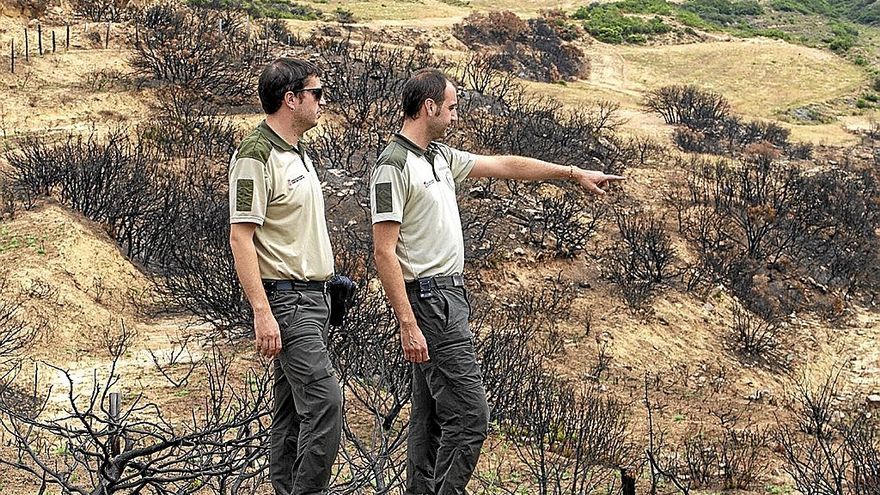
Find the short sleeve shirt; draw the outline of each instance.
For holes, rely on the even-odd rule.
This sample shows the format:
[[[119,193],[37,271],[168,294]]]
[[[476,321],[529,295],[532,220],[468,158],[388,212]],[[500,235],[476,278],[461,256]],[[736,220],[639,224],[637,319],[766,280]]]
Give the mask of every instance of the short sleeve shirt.
[[[391,221],[400,223],[400,233],[395,250],[406,282],[425,277],[450,275],[463,272],[464,250],[462,229],[456,196],[456,187],[462,184],[474,166],[475,155],[433,142],[424,150],[400,134],[396,133],[379,158],[371,176],[370,193],[372,223]]]
[[[331,277],[334,271],[333,256],[326,224],[321,184],[313,165],[302,146],[298,148],[287,143],[264,122],[244,140],[232,158],[229,173],[230,223],[253,223],[258,225],[255,231],[254,240],[262,279],[282,280],[323,281]]]

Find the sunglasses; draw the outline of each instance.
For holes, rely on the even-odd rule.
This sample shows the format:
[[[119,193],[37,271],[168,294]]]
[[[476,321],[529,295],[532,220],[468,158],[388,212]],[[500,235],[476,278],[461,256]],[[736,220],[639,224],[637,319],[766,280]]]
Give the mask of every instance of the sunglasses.
[[[317,87],[315,88],[305,88],[292,92],[297,93],[308,92],[312,93],[317,101],[322,100],[324,88],[322,87]]]

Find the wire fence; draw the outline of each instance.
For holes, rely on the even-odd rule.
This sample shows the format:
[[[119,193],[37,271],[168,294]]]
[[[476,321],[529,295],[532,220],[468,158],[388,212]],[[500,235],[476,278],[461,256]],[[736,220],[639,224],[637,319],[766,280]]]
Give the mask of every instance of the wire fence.
[[[13,74],[24,64],[29,63],[33,57],[39,57],[64,51],[93,49],[98,48],[108,49],[112,46],[119,46],[124,40],[124,35],[114,31],[112,22],[86,22],[78,24],[68,24],[60,26],[44,27],[41,23],[34,26],[26,26],[8,39],[7,48],[3,56],[6,60],[5,67]]]

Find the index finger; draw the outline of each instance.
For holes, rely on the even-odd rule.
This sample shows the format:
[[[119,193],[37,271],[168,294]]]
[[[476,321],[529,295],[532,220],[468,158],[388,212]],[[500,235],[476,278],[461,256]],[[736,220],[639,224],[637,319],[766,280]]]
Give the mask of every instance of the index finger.
[[[603,180],[608,181],[615,181],[626,180],[626,177],[617,175],[603,174]]]

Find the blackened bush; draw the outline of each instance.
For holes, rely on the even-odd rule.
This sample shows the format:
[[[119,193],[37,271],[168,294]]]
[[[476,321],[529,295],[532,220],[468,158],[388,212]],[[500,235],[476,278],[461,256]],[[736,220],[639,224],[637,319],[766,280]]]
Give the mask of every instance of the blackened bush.
[[[736,306],[733,312],[731,325],[729,330],[728,341],[733,350],[743,356],[754,359],[759,359],[773,365],[785,365],[786,363],[780,361],[777,353],[784,344],[784,329],[780,321],[774,317],[767,319]]]
[[[549,21],[543,18],[531,19],[527,23],[511,12],[473,13],[453,28],[454,35],[475,52],[490,54],[493,67],[511,72],[528,79],[551,82],[583,76],[588,69],[588,63],[582,50],[562,39],[557,28],[558,19]]]
[[[513,201],[496,193],[497,182],[485,179],[467,191],[462,190],[459,195],[459,200],[466,261],[472,266],[492,266],[496,260],[495,256],[501,248],[509,244],[509,235],[513,228],[507,216],[513,206]]]
[[[217,107],[203,100],[197,95],[182,88],[171,88],[160,92],[155,116],[139,130],[141,137],[165,157],[181,157],[188,158],[204,156],[231,157],[240,136],[239,129],[229,120],[223,117]]]
[[[847,296],[857,291],[868,288],[876,282],[871,278],[872,272],[864,268],[874,265],[880,254],[880,241],[877,236],[877,229],[880,225],[880,205],[877,200],[880,195],[876,178],[867,171],[831,169],[807,175],[801,183],[800,193],[801,201],[806,206],[802,220],[806,231],[799,245],[801,257],[806,265],[811,267],[811,276],[820,284],[839,291]]]
[[[514,154],[533,157],[561,164],[602,170],[607,173],[620,174],[626,169],[625,155],[613,134],[621,122],[617,115],[617,107],[614,103],[602,102],[572,110],[563,108],[560,103],[548,98],[528,93],[522,86],[506,86],[503,99],[495,100],[496,104],[489,104],[483,99],[468,99],[461,110],[461,121],[453,136],[453,140],[460,136],[468,141],[475,152],[490,154]]]
[[[225,167],[203,158],[192,158],[186,164],[184,172],[174,175],[166,186],[165,192],[170,200],[163,205],[165,218],[152,232],[171,234],[174,239],[167,239],[166,249],[156,261],[156,272],[161,275],[160,285],[171,306],[195,315],[197,321],[211,324],[220,330],[250,332],[251,323],[250,306],[244,298],[237,280],[229,239],[228,181]]]
[[[715,127],[721,121],[728,116],[730,109],[729,104],[725,98],[719,94],[690,85],[674,85],[658,88],[648,93],[645,102],[647,108],[659,114],[667,124],[682,124],[693,130],[702,130]]]
[[[617,475],[619,468],[630,463],[633,449],[629,437],[629,418],[627,405],[608,394],[603,394],[592,388],[576,387],[549,373],[533,374],[519,393],[516,414],[501,423],[501,427],[516,434],[518,441],[514,447],[518,458],[528,469],[529,475],[523,485],[530,493],[568,493],[582,495],[594,493],[601,487],[607,486]]]
[[[137,19],[137,38],[132,64],[141,75],[158,81],[179,85],[208,99],[215,98],[232,103],[243,103],[250,102],[255,93],[257,75],[268,59],[267,44],[253,37],[245,28],[243,17],[206,9],[192,9],[166,4],[157,4],[146,9]]]
[[[605,275],[615,283],[629,306],[636,309],[641,308],[644,304],[659,287],[666,283],[674,276],[673,265],[675,254],[671,241],[661,221],[647,214],[628,214],[617,210],[616,217],[620,239],[606,251],[607,262]]]
[[[727,224],[717,235],[740,247],[750,259],[776,262],[795,243],[802,233],[798,219],[805,210],[798,193],[802,173],[794,166],[777,162],[778,152],[770,145],[754,145],[737,165],[731,165],[721,161],[701,165],[701,169],[691,174],[688,180],[696,202],[704,202],[713,209],[714,213],[723,217],[716,225]]]
[[[599,206],[579,187],[566,187],[561,193],[541,198],[538,211],[529,224],[529,235],[531,243],[541,249],[546,249],[555,256],[572,257],[582,253],[593,235],[598,231],[604,216],[605,209]]]
[[[524,39],[530,29],[529,24],[511,11],[494,11],[486,13],[474,12],[464,19],[462,23],[456,24],[453,28],[453,35],[469,47],[490,46],[498,46]]]
[[[65,204],[89,218],[106,226],[110,235],[117,239],[127,239],[132,232],[138,230],[138,219],[146,212],[156,207],[160,192],[155,186],[156,178],[164,176],[158,156],[154,151],[129,138],[127,129],[121,128],[110,132],[102,141],[94,134],[86,137],[69,135],[64,142],[53,144],[31,139],[24,140],[19,151],[9,154],[9,162],[15,170],[17,186],[33,195],[54,193]]]
[[[410,402],[412,370],[403,357],[400,346],[400,334],[395,316],[383,294],[365,286],[357,291],[345,326],[331,332],[329,348],[339,380],[345,392],[346,402],[346,420],[343,424],[344,441],[339,454],[345,465],[342,475],[333,485],[336,493],[356,494],[372,491],[367,487],[383,487],[393,493],[400,489],[405,462],[406,434],[409,418],[405,410]]]
[[[128,19],[132,13],[129,8],[130,0],[73,0],[72,5],[74,12],[83,16],[92,21],[99,22],[119,22]]]
[[[685,127],[683,128],[677,128],[674,132],[673,139],[677,146],[683,151],[691,153],[706,153],[721,154],[724,150],[721,143],[716,139],[709,137],[704,132],[696,131]]]
[[[327,94],[330,101],[329,108],[352,127],[365,127],[371,131],[387,133],[399,126],[402,116],[398,96],[403,85],[413,72],[424,67],[437,66],[436,62],[430,52],[419,50],[389,49],[376,42],[366,40],[359,44],[347,39],[314,38],[313,43],[318,50],[324,71],[322,78],[332,90]]]
[[[808,494],[828,494],[839,495],[880,493],[880,473],[878,460],[880,456],[880,433],[876,418],[865,412],[863,404],[847,404],[840,401],[840,369],[833,370],[815,385],[811,385],[804,379],[794,384],[791,400],[791,415],[787,417],[777,417],[776,440],[785,463],[783,468],[792,478],[799,491]]]
[[[543,345],[542,340],[554,332],[558,324],[570,316],[573,297],[571,284],[557,279],[549,282],[539,289],[520,293],[503,302],[490,305],[483,303],[475,304],[472,313],[473,328],[477,353],[480,358],[484,381],[491,409],[491,420],[503,420],[516,412],[518,399],[528,381],[543,373],[544,362],[556,351],[551,346]]]
[[[63,142],[49,145],[26,139],[20,150],[9,157],[11,166],[31,171],[26,175],[19,175],[22,187],[48,188],[62,203],[104,226],[128,256],[155,274],[160,275],[159,284],[174,308],[185,309],[202,321],[209,322],[223,328],[242,326],[248,322],[248,305],[243,302],[235,274],[228,239],[228,207],[226,165],[228,157],[212,158],[206,155],[191,156],[178,169],[163,161],[158,152],[142,137],[129,137],[129,129],[116,129],[100,140],[97,136],[70,136]]]

